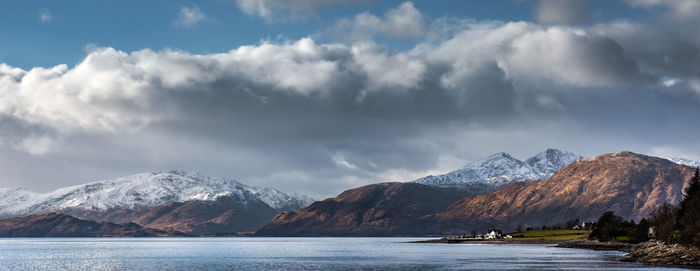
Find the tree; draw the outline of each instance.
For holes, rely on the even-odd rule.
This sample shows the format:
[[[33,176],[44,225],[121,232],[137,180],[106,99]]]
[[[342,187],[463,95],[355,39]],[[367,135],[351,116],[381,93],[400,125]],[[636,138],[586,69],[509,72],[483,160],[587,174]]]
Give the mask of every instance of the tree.
[[[518,224],[515,230],[515,231],[519,233],[524,232],[523,227],[523,225],[522,224]]]
[[[648,238],[649,231],[649,227],[651,227],[651,223],[647,220],[645,219],[641,219],[639,223],[636,227],[633,227],[631,233],[630,231],[628,235],[629,237],[631,242],[636,243],[638,243],[646,241],[650,238]]]
[[[628,232],[633,229],[634,225],[626,221],[620,217],[615,215],[613,211],[608,211],[603,214],[599,219],[596,227],[589,236],[589,239],[597,239],[604,242],[617,240],[617,237],[627,236]]]
[[[677,221],[677,228],[679,232],[679,242],[687,244],[692,244],[696,246],[700,246],[700,169],[696,169],[696,173],[690,180],[688,185],[684,190],[683,198],[678,206]]]
[[[655,239],[662,241],[673,241],[673,232],[675,231],[676,221],[676,211],[675,207],[667,204],[665,204],[653,212],[650,219],[650,224],[654,227]]]

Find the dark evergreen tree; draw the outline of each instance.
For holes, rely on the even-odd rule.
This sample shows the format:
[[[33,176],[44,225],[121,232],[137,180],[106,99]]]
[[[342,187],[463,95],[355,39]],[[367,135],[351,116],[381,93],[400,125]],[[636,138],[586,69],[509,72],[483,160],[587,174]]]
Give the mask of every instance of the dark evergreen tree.
[[[687,187],[685,188],[683,198],[678,206],[677,220],[677,227],[679,235],[679,242],[687,244],[691,244],[700,247],[700,170],[696,169],[695,175],[691,178]]]

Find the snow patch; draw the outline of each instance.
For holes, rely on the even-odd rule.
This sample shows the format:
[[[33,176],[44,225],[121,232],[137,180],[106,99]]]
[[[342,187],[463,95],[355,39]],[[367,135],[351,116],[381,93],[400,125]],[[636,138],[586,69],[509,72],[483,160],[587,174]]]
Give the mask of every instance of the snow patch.
[[[525,160],[521,161],[503,152],[494,154],[483,158],[467,165],[461,169],[437,176],[429,176],[413,181],[422,184],[443,187],[453,187],[469,189],[476,187],[483,189],[487,192],[515,182],[525,182],[549,178],[559,169],[573,162],[583,158],[579,155],[569,152],[553,149],[547,149],[547,150]]]

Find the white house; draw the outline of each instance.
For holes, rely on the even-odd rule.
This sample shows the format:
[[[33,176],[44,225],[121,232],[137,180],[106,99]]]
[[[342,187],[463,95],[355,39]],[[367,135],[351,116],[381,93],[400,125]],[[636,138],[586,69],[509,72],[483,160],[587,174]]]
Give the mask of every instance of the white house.
[[[490,230],[484,235],[484,239],[501,239],[503,238],[503,234],[502,234],[501,230]]]

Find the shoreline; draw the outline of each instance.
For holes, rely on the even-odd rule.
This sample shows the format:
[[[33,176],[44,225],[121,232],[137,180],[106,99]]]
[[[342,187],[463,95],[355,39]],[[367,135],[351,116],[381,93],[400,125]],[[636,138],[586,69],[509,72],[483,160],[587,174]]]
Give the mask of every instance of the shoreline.
[[[439,243],[462,244],[466,243],[481,244],[560,244],[566,241],[561,240],[557,240],[535,239],[516,238],[504,239],[455,239],[442,238],[438,239],[429,239],[427,240],[411,241],[407,243]]]
[[[657,241],[649,241],[637,244],[630,244],[618,242],[603,242],[588,240],[572,240],[559,244],[558,247],[571,248],[602,250],[614,250],[628,253],[620,261],[631,262],[638,262],[656,266],[678,267],[700,269],[700,249],[692,247],[676,244],[667,244]]]
[[[440,239],[432,239],[408,242],[411,243],[433,243],[456,244],[551,244],[557,247],[566,248],[598,250],[613,251],[618,251],[626,253],[621,261],[628,262],[638,262],[655,266],[676,267],[700,269],[700,249],[676,244],[670,245],[655,241],[650,241],[638,244],[631,244],[619,242],[602,242],[584,239],[562,240],[530,239],[521,239],[517,238],[507,239],[480,240],[478,239],[454,239],[442,238]]]

